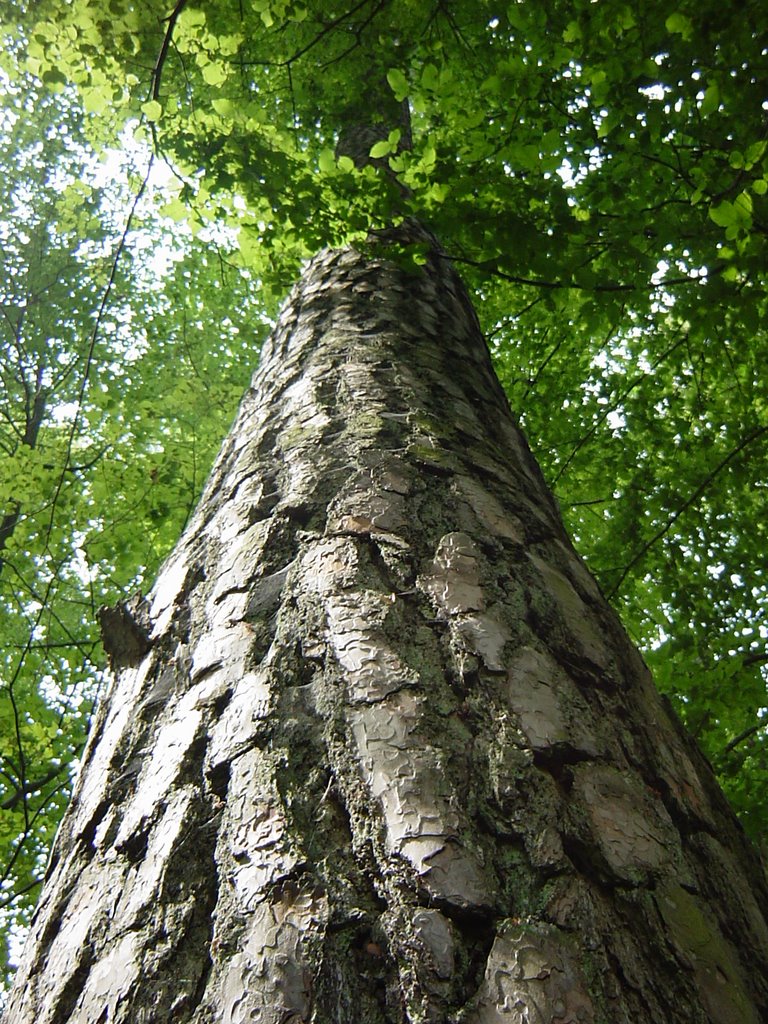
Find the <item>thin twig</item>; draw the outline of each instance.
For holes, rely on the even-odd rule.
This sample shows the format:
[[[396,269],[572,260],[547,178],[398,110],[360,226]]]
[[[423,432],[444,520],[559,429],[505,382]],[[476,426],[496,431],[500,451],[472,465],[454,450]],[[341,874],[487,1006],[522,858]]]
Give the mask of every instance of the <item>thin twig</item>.
[[[745,740],[767,726],[768,726],[768,721],[763,721],[755,724],[744,730],[728,743],[724,748],[723,753],[726,754],[730,752],[737,746]]]
[[[436,253],[439,257],[453,263],[460,263],[474,267],[488,274],[516,284],[552,290],[571,290],[591,292],[626,292],[641,291],[642,284],[609,283],[603,284],[582,284],[572,281],[552,281],[536,278],[530,278],[509,274],[501,270],[488,260],[480,261],[465,257],[443,253]],[[666,278],[651,285],[654,291],[662,290],[670,286],[690,284],[699,285],[703,283],[703,278],[687,275],[671,278]],[[725,265],[721,268],[714,268],[708,271],[710,276],[723,272]],[[586,263],[590,262],[596,257],[591,257]]]
[[[671,517],[664,526],[655,533],[640,549],[625,567],[618,580],[607,594],[609,599],[615,595],[633,568],[637,565],[656,542],[666,535],[675,523],[701,496],[720,472],[741,452],[759,437],[768,432],[768,427],[759,427],[753,431],[725,456],[698,486],[692,494]]]

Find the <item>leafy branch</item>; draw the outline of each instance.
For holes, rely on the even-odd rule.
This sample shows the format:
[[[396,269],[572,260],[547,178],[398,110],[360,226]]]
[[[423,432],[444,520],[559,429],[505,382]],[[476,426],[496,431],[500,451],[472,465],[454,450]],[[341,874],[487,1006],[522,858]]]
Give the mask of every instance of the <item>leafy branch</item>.
[[[768,427],[763,426],[755,429],[749,434],[718,463],[683,504],[651,538],[644,544],[625,566],[616,582],[607,593],[609,599],[614,597],[627,577],[634,568],[645,556],[650,549],[669,532],[674,525],[701,497],[719,474],[725,469],[728,464],[757,439],[768,432]]]
[[[438,253],[440,257],[450,262],[471,266],[492,276],[514,284],[550,290],[570,290],[588,292],[614,293],[647,291],[648,283],[644,281],[636,283],[609,282],[605,283],[591,282],[587,284],[574,281],[558,281],[511,274],[500,269],[495,260],[476,260],[468,257]],[[663,290],[672,286],[687,285],[701,286],[701,278],[687,275],[664,278],[652,285],[654,291]],[[725,267],[712,269],[711,274],[722,273]],[[586,262],[592,262],[595,256]]]

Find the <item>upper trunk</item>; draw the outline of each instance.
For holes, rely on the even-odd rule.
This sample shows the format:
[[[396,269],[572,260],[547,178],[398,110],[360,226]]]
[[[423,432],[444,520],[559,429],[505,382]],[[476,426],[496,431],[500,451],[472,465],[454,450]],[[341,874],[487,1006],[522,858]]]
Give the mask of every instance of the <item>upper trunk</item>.
[[[554,502],[511,416],[463,286],[438,252],[417,275],[388,262],[374,252],[325,252],[312,261],[287,303],[194,518],[146,601],[107,615],[103,621],[117,676],[90,738],[77,791],[61,830],[7,1019],[10,1024],[133,1022],[464,1022],[757,1023],[768,1010],[768,929],[758,905],[766,890],[755,859],[706,764],[661,704],[644,665],[565,536]]]

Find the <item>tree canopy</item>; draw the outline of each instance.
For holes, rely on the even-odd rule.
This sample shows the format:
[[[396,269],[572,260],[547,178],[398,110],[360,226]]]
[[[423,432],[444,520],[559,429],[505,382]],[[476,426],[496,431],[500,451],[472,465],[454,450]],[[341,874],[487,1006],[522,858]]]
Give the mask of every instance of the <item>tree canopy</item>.
[[[0,631],[0,906],[3,934],[10,944],[36,901],[49,847],[104,678],[97,609],[148,584],[185,523],[253,368],[280,299],[308,256],[323,246],[365,241],[368,232],[412,215],[428,226],[470,286],[499,374],[581,552],[643,651],[661,686],[704,748],[748,831],[759,839],[768,803],[766,439],[768,435],[766,251],[768,220],[768,13],[763,3],[649,2],[638,9],[619,0],[495,4],[481,0],[179,0],[174,7],[147,0],[40,0],[23,8],[2,4],[0,225],[3,267],[0,417]],[[415,246],[392,256],[416,269],[423,255]]]

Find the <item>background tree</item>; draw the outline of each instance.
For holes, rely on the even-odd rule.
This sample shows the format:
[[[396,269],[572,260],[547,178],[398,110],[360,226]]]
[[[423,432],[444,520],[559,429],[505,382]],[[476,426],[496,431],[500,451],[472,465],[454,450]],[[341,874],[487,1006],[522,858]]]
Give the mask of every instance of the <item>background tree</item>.
[[[326,244],[359,237],[409,212],[427,221],[471,283],[500,374],[583,553],[711,758],[747,827],[758,836],[765,809],[765,397],[759,370],[765,363],[765,15],[761,5],[645,5],[640,13],[621,3],[533,5],[385,3],[371,0],[329,13],[326,5],[254,2],[155,6],[38,3],[30,12],[6,11],[6,137],[29,130],[7,153],[45,142],[49,171],[32,173],[6,159],[8,191],[21,181],[40,220],[38,264],[19,250],[19,266],[67,265],[61,312],[21,359],[13,341],[21,300],[14,291],[7,304],[5,514],[4,608],[8,609],[3,723],[5,900],[23,915],[34,895],[52,822],[42,810],[60,808],[73,751],[81,742],[91,697],[81,651],[92,652],[95,607],[150,577],[185,519],[255,357],[254,338],[235,329],[271,314],[302,259]],[[172,167],[162,210],[198,234],[187,239],[142,201],[136,180],[105,204],[102,183],[87,201],[72,170],[125,145],[127,127]],[[342,126],[358,118],[371,81],[387,81],[394,104],[410,104],[412,146],[404,150],[396,130],[372,148],[391,173],[335,155]],[[174,232],[166,268],[147,266],[147,245]],[[58,378],[32,446],[23,440],[43,394]],[[65,229],[47,212],[46,187],[75,225]],[[5,201],[6,234],[23,223],[10,190]],[[70,192],[56,193],[54,167],[70,165]],[[46,109],[55,110],[58,143],[39,129]],[[54,361],[35,359],[49,338]]]
[[[69,796],[72,770],[87,733],[93,701],[101,687],[103,662],[97,624],[99,605],[113,602],[126,585],[140,585],[146,565],[156,565],[190,514],[213,454],[248,375],[238,328],[248,306],[242,269],[226,265],[226,253],[213,243],[171,235],[145,200],[148,153],[92,155],[83,130],[83,110],[72,92],[52,93],[33,78],[19,74],[5,83],[2,195],[3,221],[2,443],[0,548],[4,683],[0,700],[0,832],[3,854],[0,906],[5,941],[38,899],[41,874],[58,820]],[[108,175],[118,165],[122,172],[116,184]]]

